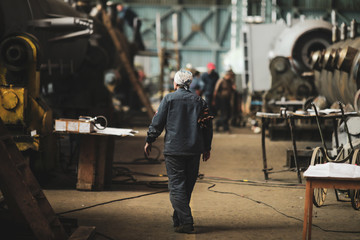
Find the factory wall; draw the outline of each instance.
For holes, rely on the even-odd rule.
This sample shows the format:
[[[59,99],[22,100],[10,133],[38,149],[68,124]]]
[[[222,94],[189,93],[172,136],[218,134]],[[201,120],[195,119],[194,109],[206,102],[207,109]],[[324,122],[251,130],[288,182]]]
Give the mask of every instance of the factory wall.
[[[170,63],[170,68],[176,65],[173,60],[175,50],[179,48],[180,54],[180,66],[185,66],[188,62],[202,70],[206,70],[205,66],[209,61],[213,62],[219,67],[218,71],[224,71],[221,63],[222,55],[230,50],[230,29],[231,17],[230,4],[224,5],[169,5],[162,4],[160,5],[152,5],[148,4],[142,4],[126,3],[126,6],[130,7],[139,17],[142,21],[141,31],[146,50],[150,51],[157,52],[156,19],[156,15],[159,14],[161,18],[161,45],[167,52],[172,53],[169,59]],[[149,60],[151,63],[150,75],[158,74],[159,70],[159,59],[154,57]],[[174,44],[173,35],[175,30],[173,26],[173,14],[177,14],[178,18],[178,41]],[[126,26],[125,30],[131,41],[132,36],[132,32],[130,28]]]
[[[227,67],[223,64],[224,54],[231,50],[230,42],[231,40],[231,9],[233,3],[237,8],[236,33],[237,48],[242,41],[241,36],[241,29],[243,24],[247,24],[252,15],[260,15],[263,23],[269,23],[274,22],[274,12],[276,20],[282,19],[286,20],[287,16],[291,16],[296,19],[302,15],[306,18],[314,19],[319,18],[331,21],[331,11],[336,10],[337,24],[346,23],[350,23],[351,19],[358,18],[359,12],[360,0],[350,1],[346,0],[338,1],[327,0],[323,1],[312,1],[308,0],[290,1],[281,0],[235,1],[204,1],[198,0],[190,1],[184,0],[180,1],[178,0],[166,1],[158,0],[144,1],[139,0],[135,1],[120,1],[126,6],[130,7],[144,21],[141,30],[147,50],[153,51],[157,51],[156,38],[156,29],[155,24],[156,14],[160,14],[161,18],[162,32],[162,46],[171,52],[175,47],[171,41],[173,33],[172,20],[172,13],[178,13],[178,18],[179,36],[178,47],[180,51],[180,66],[184,66],[190,62],[201,70],[206,66],[207,62],[211,61],[217,64],[219,72],[225,71]],[[156,58],[150,58],[151,66],[149,75],[157,75],[159,71],[159,60]],[[127,27],[127,34],[131,40],[131,31]]]

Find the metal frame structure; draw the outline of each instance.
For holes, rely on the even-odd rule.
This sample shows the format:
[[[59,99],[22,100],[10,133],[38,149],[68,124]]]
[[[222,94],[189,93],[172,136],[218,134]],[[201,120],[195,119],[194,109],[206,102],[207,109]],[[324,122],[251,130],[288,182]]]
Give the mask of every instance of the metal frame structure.
[[[156,13],[160,15],[162,40],[162,47],[171,52],[181,48],[180,55],[183,58],[180,60],[182,67],[186,62],[186,57],[184,60],[184,52],[207,52],[206,56],[198,64],[205,66],[208,61],[212,61],[220,67],[220,57],[221,53],[226,53],[230,48],[230,42],[231,14],[232,16],[231,6],[216,5],[204,6],[182,5],[161,5]],[[143,26],[141,30],[141,34],[148,49],[152,50],[157,48],[156,40],[156,16],[149,15],[146,17],[141,15],[144,5],[134,4],[129,5],[133,10],[139,14],[143,21]],[[174,14],[177,14],[178,29],[178,39],[176,43],[168,36],[173,36],[174,29],[172,23]],[[211,57],[209,59],[209,52]]]

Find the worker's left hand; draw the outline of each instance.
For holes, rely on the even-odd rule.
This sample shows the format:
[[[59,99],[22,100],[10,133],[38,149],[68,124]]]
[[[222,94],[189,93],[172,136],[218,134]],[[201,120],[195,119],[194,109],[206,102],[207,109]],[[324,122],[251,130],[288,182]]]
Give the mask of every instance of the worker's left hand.
[[[147,142],[146,143],[144,147],[144,152],[147,158],[148,157],[149,157],[151,150],[152,144]]]
[[[203,155],[203,160],[204,162],[208,160],[210,157],[210,151],[206,152],[204,152]]]

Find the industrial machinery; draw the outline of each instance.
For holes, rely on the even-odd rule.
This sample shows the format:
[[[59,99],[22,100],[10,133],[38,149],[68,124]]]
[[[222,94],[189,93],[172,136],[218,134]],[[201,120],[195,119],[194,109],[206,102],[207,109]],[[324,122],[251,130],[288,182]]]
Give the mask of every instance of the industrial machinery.
[[[273,100],[274,107],[284,107],[281,109],[290,109],[291,114],[284,118],[281,118],[281,110],[278,118],[276,113],[267,113],[269,117],[272,117],[269,127],[270,136],[289,131],[286,127],[289,119],[298,118],[296,129],[300,129],[301,134],[312,127],[305,136],[311,136],[310,140],[316,140],[313,134],[314,126],[313,115],[308,111],[312,102],[316,108],[315,112],[319,110],[323,111],[321,117],[317,115],[315,124],[317,124],[323,145],[325,146],[325,140],[332,140],[332,151],[318,149],[314,151],[312,164],[316,164],[319,156],[326,157],[332,156],[336,156],[340,159],[347,160],[352,159],[349,163],[358,164],[358,153],[360,146],[360,121],[358,104],[360,83],[359,70],[360,59],[359,50],[359,38],[357,35],[357,23],[353,20],[349,28],[343,23],[339,31],[338,27],[333,25],[332,36],[333,43],[325,49],[311,52],[309,64],[313,74],[305,74],[312,77],[311,85],[307,85],[309,89],[317,89],[310,98],[298,105],[294,104],[291,107],[291,101],[279,101]],[[279,77],[276,77],[278,85],[269,92],[277,88],[284,90],[275,92],[286,93],[283,97],[290,95],[292,87],[296,89],[304,75],[299,75],[289,71],[283,75],[284,70],[290,69],[289,59],[281,56],[276,56],[270,63],[270,68],[272,71],[272,77],[280,72]],[[356,191],[350,191],[353,207],[359,210],[359,193]],[[303,151],[309,165],[308,150],[297,151],[294,147],[294,160],[296,155]],[[350,117],[340,119],[336,119],[336,114],[327,114],[339,112],[341,109],[342,114]],[[291,134],[295,133],[293,126],[295,124],[290,124]],[[263,120],[263,136],[265,131],[266,126]],[[288,166],[292,165],[290,160],[287,160]],[[345,104],[344,109],[342,109],[341,101]],[[298,95],[297,91],[293,91],[294,96]],[[324,197],[324,193],[320,193],[319,197]],[[275,95],[271,95],[280,98],[281,94]],[[287,84],[287,79],[290,79],[290,85]],[[262,119],[267,114],[262,113]],[[293,158],[288,153],[288,159]],[[292,136],[293,143],[295,143],[294,137]],[[350,28],[349,38],[347,38],[348,34]],[[267,98],[269,104],[271,99]],[[298,170],[300,167],[295,164]],[[265,166],[264,170],[269,171]],[[302,140],[298,138],[295,140]]]
[[[6,38],[1,41],[0,50],[0,115],[2,120],[11,131],[19,150],[25,152],[34,154],[41,152],[41,154],[36,158],[55,159],[55,151],[54,146],[56,146],[52,133],[53,126],[52,112],[40,95],[40,75],[38,71],[39,48],[39,44],[36,38],[29,34],[15,34]],[[53,168],[54,161],[37,161],[35,168],[41,170],[44,168]]]
[[[313,72],[311,73],[311,67],[309,63],[311,52],[323,50],[331,44],[331,23],[321,20],[299,20],[298,22],[292,23],[279,34],[274,41],[272,49],[268,55],[274,56],[270,60],[269,68],[271,75],[271,87],[265,93],[263,97],[263,110],[270,112],[278,112],[281,106],[275,102],[281,99],[286,100],[296,100],[301,101],[317,94],[314,84]]]
[[[32,173],[43,183],[41,177],[58,168],[58,155],[57,140],[66,137],[57,135],[55,139],[53,118],[77,118],[82,115],[87,116],[103,115],[111,121],[112,105],[110,94],[104,83],[104,72],[109,69],[120,69],[123,62],[129,65],[127,55],[132,48],[127,45],[123,45],[125,55],[121,60],[117,54],[114,41],[110,36],[108,27],[102,22],[108,19],[106,11],[101,11],[99,16],[92,18],[83,12],[79,12],[68,4],[59,0],[1,0],[0,6],[0,112],[2,165],[0,174],[1,206],[6,206],[14,216],[19,213],[26,218],[38,239],[66,239],[61,225],[44,197],[38,184]],[[92,161],[98,156],[103,157],[108,153],[112,155],[111,147],[114,141],[106,136],[95,140],[92,136],[90,141],[83,144],[86,148],[94,151],[85,156]],[[58,230],[47,230],[44,224]],[[102,171],[97,169],[96,176]],[[127,43],[123,38],[121,44]],[[95,144],[89,147],[88,142]],[[38,237],[37,233],[41,235],[47,237]],[[78,170],[84,170],[79,165]],[[102,146],[95,145],[100,142]]]
[[[354,147],[351,135],[347,124],[351,118],[348,118],[352,116],[345,117],[344,110],[341,102],[339,102],[339,106],[341,111],[342,119],[345,129],[348,140],[348,146],[344,145],[339,146],[331,151],[327,148],[326,143],[322,137],[322,147],[316,147],[313,152],[310,163],[312,165],[321,164],[329,162],[340,163],[345,163],[357,165],[360,163],[359,149]],[[315,188],[313,201],[314,205],[318,207],[322,206],[325,200],[327,189],[323,188]],[[360,195],[358,190],[349,190],[349,195],[351,199],[352,207],[356,210],[360,210]],[[316,105],[312,104],[313,109],[314,109],[319,130],[321,137],[322,135],[321,128],[319,122],[319,118]],[[337,191],[336,196],[338,200],[339,200]],[[359,146],[359,143],[355,144]]]
[[[333,31],[333,38],[334,43],[324,50],[313,52],[311,58],[310,62],[315,74],[315,85],[320,97],[324,99],[322,108],[339,108],[338,100],[342,102],[346,105],[345,109],[349,112],[359,112],[360,73],[359,71],[360,59],[360,38],[357,33],[358,25],[356,21],[352,20],[349,28],[344,23],[340,27],[334,26]],[[360,149],[360,117],[356,116],[345,121],[340,122],[336,133],[338,136],[338,141],[333,141],[333,148],[343,145],[347,153],[351,149]]]
[[[301,100],[310,96],[316,96],[316,91],[313,82],[312,74],[307,73],[311,70],[308,62],[311,52],[324,49],[331,44],[331,23],[320,19],[309,19],[302,18],[298,19],[292,19],[287,22],[279,21],[275,23],[263,24],[246,24],[243,28],[243,36],[244,70],[242,77],[245,83],[245,87],[248,91],[246,99],[244,112],[251,115],[251,108],[252,104],[255,100],[262,101],[263,111],[269,111],[278,112],[281,106],[275,106],[275,102],[282,99],[289,100]],[[263,99],[253,99],[253,96],[259,95],[259,92]]]
[[[244,34],[243,44],[244,46],[244,71],[243,76],[247,89],[243,98],[245,100],[243,109],[245,114],[252,119],[257,111],[277,113],[284,107],[291,111],[302,110],[305,100],[318,95],[314,83],[314,75],[311,71],[311,66],[308,62],[313,51],[322,50],[331,45],[331,31],[332,27],[331,23],[320,19],[309,19],[301,18],[299,19],[288,19],[288,21],[279,21],[275,23],[265,24],[246,24],[243,30]],[[281,120],[272,120],[269,126],[269,132],[271,140],[280,139],[290,139],[290,134],[288,122]],[[296,131],[301,133],[306,128],[312,134],[316,128],[315,122],[307,122],[303,129],[298,125]],[[304,134],[298,137],[315,137],[311,134]],[[263,38],[264,34],[268,37]]]
[[[324,96],[326,100],[326,107],[330,107],[334,103],[341,101],[345,104],[351,105],[353,109],[358,105],[358,97],[357,93],[360,88],[360,74],[359,70],[360,58],[360,38],[357,34],[358,25],[355,20],[352,20],[348,38],[348,26],[342,24],[340,28],[340,39],[339,36],[339,29],[334,25],[333,36],[334,43],[326,49],[322,51],[316,51],[312,54],[310,62],[315,74],[315,84],[320,96]]]
[[[112,106],[110,94],[104,84],[104,71],[115,67],[114,45],[104,24],[97,18],[90,18],[86,13],[78,11],[65,2],[54,0],[31,0],[27,1],[15,0],[5,0],[0,2],[0,76],[0,108],[1,118],[13,136],[18,148],[27,156],[32,159],[33,170],[41,172],[53,169],[57,162],[56,142],[53,136],[53,118],[65,117],[76,118],[81,115],[103,115],[111,120]]]

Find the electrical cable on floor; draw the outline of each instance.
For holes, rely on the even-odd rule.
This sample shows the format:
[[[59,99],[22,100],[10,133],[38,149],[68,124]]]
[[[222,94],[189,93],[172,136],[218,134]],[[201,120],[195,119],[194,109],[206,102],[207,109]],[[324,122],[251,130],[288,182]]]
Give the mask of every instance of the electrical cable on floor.
[[[156,146],[152,146],[152,150],[156,149],[156,156],[153,158],[146,156],[144,152],[144,158],[137,158],[130,162],[114,162],[113,164],[148,164],[160,164],[165,161],[163,159],[159,160],[160,156],[161,156],[161,152],[160,148]],[[152,151],[152,154],[154,154],[154,151]]]
[[[132,171],[128,168],[124,167],[113,167],[114,171],[114,175],[117,176],[121,176],[129,174],[140,175],[154,177],[167,177],[167,175],[165,174],[152,174],[141,172],[136,172]]]
[[[111,182],[115,183],[128,184],[141,185],[145,185],[152,188],[167,188],[168,186],[168,182],[167,180],[161,181],[139,181],[132,175],[139,175],[153,177],[167,177],[167,175],[165,174],[152,174],[141,172],[134,172],[129,169],[130,168],[122,167],[113,167],[114,171],[113,170],[113,175],[116,177],[129,177],[126,179],[118,180],[114,180]]]
[[[168,192],[168,190],[164,190],[155,192],[151,193],[148,193],[136,196],[126,198],[118,199],[113,200],[96,204],[89,206],[76,209],[71,210],[58,213],[57,214],[57,215],[61,215],[70,213],[84,210],[92,208],[99,206],[105,205],[116,202],[120,202],[121,201],[134,199],[143,197],[157,194],[165,192]]]
[[[228,192],[218,191],[213,189],[216,185],[216,184],[209,182],[205,182],[203,183],[213,184],[207,188],[210,191],[217,193],[224,194],[228,194],[237,196],[242,198],[247,199],[254,202],[258,204],[261,204],[272,209],[278,213],[288,218],[290,218],[298,221],[303,222],[303,219],[299,219],[299,218],[288,215],[280,211],[274,207],[264,202],[257,200],[253,199],[249,197],[232,192]],[[325,232],[344,233],[350,233],[354,234],[356,233],[360,233],[359,231],[349,231],[335,230],[331,230],[325,229],[315,224],[312,224],[312,226],[316,227]]]
[[[203,176],[199,179],[204,180],[206,180],[215,181],[219,183],[237,184],[244,185],[256,186],[269,187],[289,188],[305,188],[305,186],[304,184],[292,183],[282,183],[266,182],[256,181],[244,179],[233,179],[218,177],[211,177]]]

